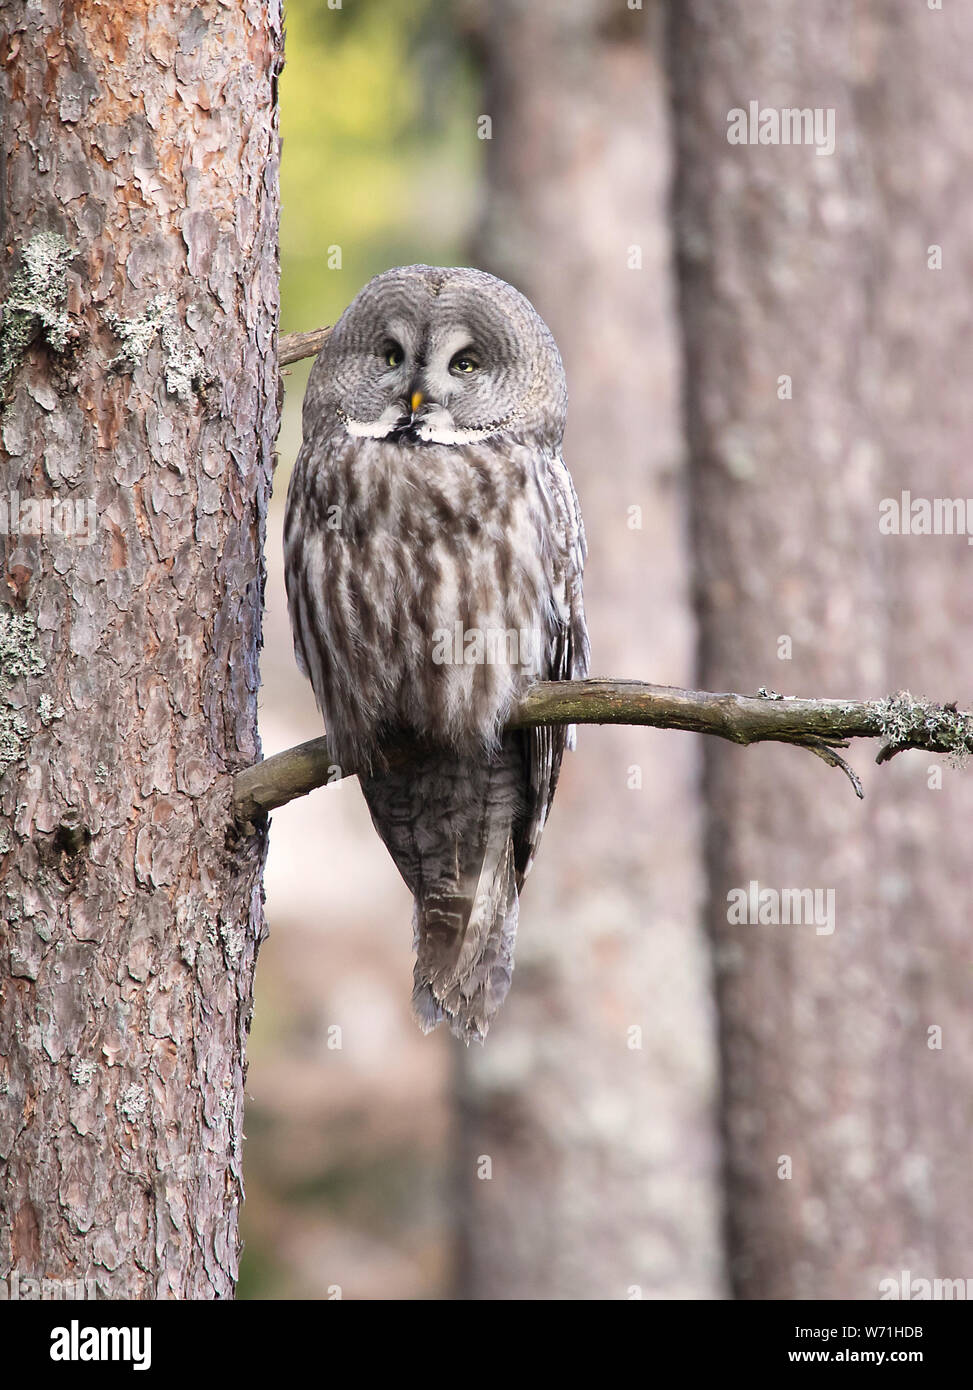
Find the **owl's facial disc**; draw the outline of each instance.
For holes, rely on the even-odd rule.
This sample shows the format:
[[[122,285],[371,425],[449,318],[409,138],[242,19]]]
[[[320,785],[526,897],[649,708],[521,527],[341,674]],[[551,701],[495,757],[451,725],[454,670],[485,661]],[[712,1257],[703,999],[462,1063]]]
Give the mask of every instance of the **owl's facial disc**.
[[[392,439],[404,443],[464,444],[488,438],[509,424],[517,413],[516,408],[483,420],[480,400],[494,408],[494,401],[505,393],[497,388],[504,378],[498,354],[488,335],[478,334],[467,323],[423,324],[418,335],[399,322],[387,325],[376,357],[382,365],[376,382],[386,403],[380,414],[372,420],[360,420],[344,414],[346,428],[353,437]]]
[[[551,336],[529,303],[513,288],[481,272],[405,266],[372,280],[341,318],[325,351],[333,406],[348,433],[356,438],[393,439],[404,444],[464,445],[496,436],[512,429],[546,440],[560,438],[565,400],[563,369]]]

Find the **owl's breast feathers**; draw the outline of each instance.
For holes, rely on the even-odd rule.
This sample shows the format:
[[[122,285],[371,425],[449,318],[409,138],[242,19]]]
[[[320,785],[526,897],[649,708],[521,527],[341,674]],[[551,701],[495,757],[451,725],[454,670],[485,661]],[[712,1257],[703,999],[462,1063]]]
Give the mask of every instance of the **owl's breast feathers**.
[[[368,760],[382,736],[397,728],[457,748],[493,746],[510,708],[533,681],[569,675],[587,664],[580,590],[583,537],[570,479],[560,459],[511,442],[460,447],[354,439],[333,434],[323,449],[302,449],[289,494],[285,538],[288,592],[299,659],[309,675],[339,759]]]

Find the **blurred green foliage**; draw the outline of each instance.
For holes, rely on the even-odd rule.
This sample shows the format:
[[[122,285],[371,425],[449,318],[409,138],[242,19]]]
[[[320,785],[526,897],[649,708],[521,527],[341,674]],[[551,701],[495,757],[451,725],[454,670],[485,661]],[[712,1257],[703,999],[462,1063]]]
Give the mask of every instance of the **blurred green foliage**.
[[[330,9],[326,0],[290,0],[286,7],[285,65],[280,88],[283,147],[281,174],[282,331],[306,330],[331,322],[371,276],[393,265],[414,262],[457,263],[467,238],[482,145],[476,138],[476,78],[468,44],[454,23],[458,13],[449,0],[342,0],[342,8]],[[329,248],[340,247],[341,269],[329,268]]]

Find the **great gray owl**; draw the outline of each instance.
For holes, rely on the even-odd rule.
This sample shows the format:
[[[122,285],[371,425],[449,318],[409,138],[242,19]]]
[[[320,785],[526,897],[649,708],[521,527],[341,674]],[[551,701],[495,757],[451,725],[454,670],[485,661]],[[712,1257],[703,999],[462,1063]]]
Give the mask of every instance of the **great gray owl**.
[[[481,271],[419,265],[392,269],[369,282],[339,319],[311,370],[303,408],[303,442],[288,492],[285,526],[286,586],[297,661],[311,681],[336,762],[358,772],[373,822],[414,897],[415,966],[413,1008],[425,1032],[447,1017],[458,1037],[482,1040],[511,983],[519,895],[548,815],[565,745],[574,732],[557,727],[503,732],[510,709],[533,681],[586,675],[589,651],[580,586],[586,546],[576,495],[560,451],[566,411],[566,384],[556,342],[530,303],[515,288]],[[405,739],[419,750],[404,768],[383,757],[383,748]]]

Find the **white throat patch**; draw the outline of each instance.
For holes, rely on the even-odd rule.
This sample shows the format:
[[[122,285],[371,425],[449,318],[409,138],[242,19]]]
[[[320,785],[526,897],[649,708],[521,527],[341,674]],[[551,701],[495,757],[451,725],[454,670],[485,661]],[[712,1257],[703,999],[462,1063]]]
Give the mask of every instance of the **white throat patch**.
[[[458,445],[481,441],[497,433],[499,427],[475,429],[454,429],[420,421],[415,428],[418,438],[424,442],[446,445]],[[348,435],[355,438],[386,439],[398,426],[396,422],[390,422],[380,418],[374,421],[366,422],[354,420],[349,417],[342,417]]]

